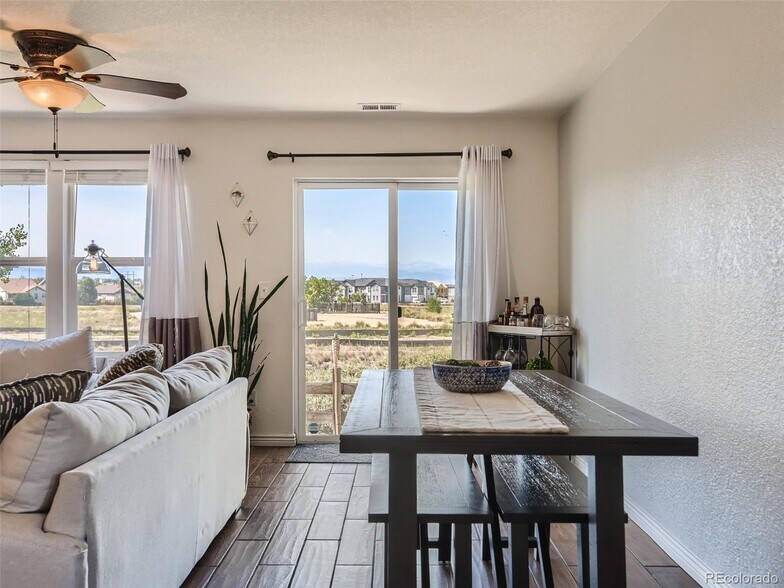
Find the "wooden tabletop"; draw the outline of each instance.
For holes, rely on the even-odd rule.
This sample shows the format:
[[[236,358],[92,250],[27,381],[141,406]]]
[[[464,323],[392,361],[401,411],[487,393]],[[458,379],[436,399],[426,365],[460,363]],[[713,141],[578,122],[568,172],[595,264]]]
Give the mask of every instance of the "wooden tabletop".
[[[365,370],[358,385],[340,435],[340,452],[372,453],[542,454],[561,455],[631,455],[694,456],[698,455],[698,438],[674,426],[554,371],[514,371],[511,379],[519,388],[569,427],[569,434],[538,433],[532,434],[425,434],[421,431],[414,389],[413,371],[408,370]]]

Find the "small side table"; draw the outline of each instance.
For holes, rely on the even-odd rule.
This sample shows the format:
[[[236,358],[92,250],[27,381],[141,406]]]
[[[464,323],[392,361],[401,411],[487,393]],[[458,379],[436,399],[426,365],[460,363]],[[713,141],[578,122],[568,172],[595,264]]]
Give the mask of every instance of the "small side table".
[[[515,338],[516,343],[515,348],[520,359],[525,344],[525,354],[527,358],[527,341],[531,339],[540,341],[537,356],[540,360],[547,358],[557,370],[559,358],[567,371],[566,375],[573,378],[574,350],[574,329],[562,330],[547,330],[536,327],[508,326],[492,323],[488,326],[488,339],[487,358],[492,359],[496,351],[503,346],[503,339],[509,337]],[[518,367],[525,368],[524,364]]]

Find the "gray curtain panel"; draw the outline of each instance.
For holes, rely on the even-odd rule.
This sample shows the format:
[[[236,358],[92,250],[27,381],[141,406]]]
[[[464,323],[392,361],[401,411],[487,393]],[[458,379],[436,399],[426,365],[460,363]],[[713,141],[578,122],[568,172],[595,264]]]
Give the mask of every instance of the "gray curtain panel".
[[[187,357],[202,350],[198,317],[168,319],[150,317],[148,324],[148,342],[162,344],[164,349],[164,358],[163,369],[170,367]]]

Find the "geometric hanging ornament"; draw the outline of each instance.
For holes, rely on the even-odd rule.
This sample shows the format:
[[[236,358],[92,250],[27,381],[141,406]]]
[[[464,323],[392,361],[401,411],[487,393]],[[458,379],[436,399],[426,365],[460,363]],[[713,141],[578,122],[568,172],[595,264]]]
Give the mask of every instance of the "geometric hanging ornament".
[[[229,196],[234,203],[235,207],[239,207],[241,203],[245,196],[243,192],[238,183],[235,184],[231,191]]]
[[[249,236],[253,234],[259,223],[251,210],[245,217],[242,223],[245,229]]]

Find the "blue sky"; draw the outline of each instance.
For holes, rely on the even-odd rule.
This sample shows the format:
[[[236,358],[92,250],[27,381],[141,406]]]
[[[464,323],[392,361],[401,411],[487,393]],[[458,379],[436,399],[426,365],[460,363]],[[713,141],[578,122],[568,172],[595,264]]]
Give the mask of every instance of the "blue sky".
[[[386,189],[305,190],[305,271],[307,275],[317,275],[339,279],[351,277],[386,277],[388,273],[388,206]],[[435,190],[401,190],[399,194],[399,277],[454,282],[454,259],[456,192]],[[104,247],[110,257],[143,256],[146,197],[146,186],[80,186],[78,190],[75,255],[83,256],[83,248],[92,240]],[[0,191],[0,230],[6,230],[20,222],[29,228],[29,244],[17,253],[21,256],[46,257],[46,186],[1,186]],[[11,275],[28,276],[28,269],[19,267]],[[29,273],[34,277],[43,276],[43,268],[36,268]]]
[[[74,249],[74,254],[78,256],[84,255],[83,249],[92,240],[104,248],[110,257],[143,257],[145,232],[146,200],[146,186],[137,186],[79,186],[77,194],[77,216]],[[20,223],[28,229],[28,244],[16,253],[21,257],[46,257],[46,186],[1,186],[0,191],[0,230],[5,230]],[[11,275],[20,277],[28,275],[27,268],[15,268]],[[36,277],[43,275],[43,268],[33,270],[30,275]]]
[[[386,277],[388,273],[388,205],[386,189],[319,189],[304,191],[305,274],[338,279],[353,277]],[[454,283],[456,192],[436,190],[400,190],[398,191],[399,261],[399,277],[437,280]]]

